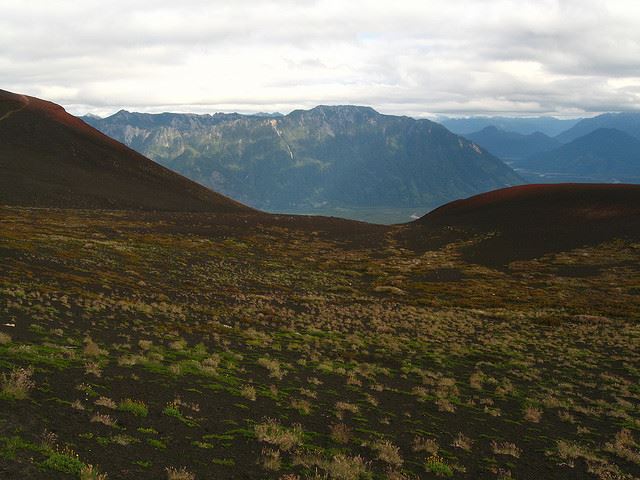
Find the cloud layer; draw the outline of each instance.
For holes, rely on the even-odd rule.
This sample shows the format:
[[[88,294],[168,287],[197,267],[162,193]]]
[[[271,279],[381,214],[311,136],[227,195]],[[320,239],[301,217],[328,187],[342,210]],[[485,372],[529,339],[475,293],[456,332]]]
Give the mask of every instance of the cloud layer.
[[[634,0],[443,0],[400,0],[393,3],[369,0],[239,0],[235,1],[191,0],[180,2],[161,0],[82,0],[0,0],[0,56],[1,88],[44,97],[62,104],[75,113],[110,113],[122,107],[142,111],[286,111],[322,104],[370,104],[382,112],[418,116],[441,114],[465,115],[469,114],[576,115],[615,110],[640,109],[640,3]]]

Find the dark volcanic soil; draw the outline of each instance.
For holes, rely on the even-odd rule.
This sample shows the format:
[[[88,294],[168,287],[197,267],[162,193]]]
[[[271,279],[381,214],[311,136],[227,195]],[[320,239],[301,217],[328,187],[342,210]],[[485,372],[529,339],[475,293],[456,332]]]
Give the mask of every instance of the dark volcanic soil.
[[[415,222],[414,242],[420,242],[420,237],[428,238],[434,230],[455,231],[463,238],[463,232],[474,232],[483,234],[486,238],[464,249],[465,258],[469,261],[495,266],[503,265],[515,260],[535,258],[548,253],[564,251],[586,245],[595,245],[613,238],[638,238],[640,234],[640,185],[599,184],[558,184],[554,185],[527,185],[498,190],[450,203],[431,212]]]

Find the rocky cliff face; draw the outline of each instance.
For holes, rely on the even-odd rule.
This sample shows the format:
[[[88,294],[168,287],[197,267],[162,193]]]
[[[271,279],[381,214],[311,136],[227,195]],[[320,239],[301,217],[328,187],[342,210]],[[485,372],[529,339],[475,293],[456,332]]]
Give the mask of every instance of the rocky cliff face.
[[[255,207],[273,211],[309,211],[320,208],[431,208],[448,201],[496,188],[522,183],[517,174],[499,160],[473,143],[452,133],[437,123],[405,117],[383,115],[368,107],[346,106],[321,106],[308,110],[298,110],[281,117],[247,116],[235,114],[200,115],[184,114],[162,114],[156,115],[122,112],[104,119],[86,118],[88,123],[153,159],[198,182]]]

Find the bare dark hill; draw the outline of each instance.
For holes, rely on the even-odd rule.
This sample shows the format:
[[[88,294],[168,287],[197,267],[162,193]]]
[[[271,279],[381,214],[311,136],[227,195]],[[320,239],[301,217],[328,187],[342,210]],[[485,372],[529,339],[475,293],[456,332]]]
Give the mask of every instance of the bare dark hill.
[[[492,265],[504,265],[514,260],[534,258],[549,253],[569,250],[585,245],[592,245],[618,238],[640,238],[640,186],[620,184],[552,184],[548,185],[527,185],[498,190],[450,203],[431,212],[415,222],[418,231],[441,230],[487,234],[486,238],[466,249],[465,254],[469,261]]]
[[[120,143],[106,136],[67,112],[57,104],[0,90],[0,204],[67,208],[134,209],[175,211],[250,212],[249,208],[197,184],[159,165]]]

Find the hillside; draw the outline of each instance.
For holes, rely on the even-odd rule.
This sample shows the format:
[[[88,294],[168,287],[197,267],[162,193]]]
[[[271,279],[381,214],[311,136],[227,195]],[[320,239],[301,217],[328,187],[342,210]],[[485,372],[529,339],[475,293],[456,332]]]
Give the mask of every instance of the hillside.
[[[0,90],[0,204],[72,208],[132,209],[192,211],[245,212],[250,209],[189,180],[161,166],[103,134],[68,113],[58,105],[32,97],[15,94]]]
[[[185,176],[249,205],[271,211],[304,212],[370,208],[415,208],[423,211],[451,200],[500,187],[521,183],[522,179],[498,159],[434,122],[380,114],[371,108],[350,106],[320,106],[307,111],[299,110],[280,117],[241,116],[236,114],[198,115],[163,114],[155,115],[121,112],[102,120],[86,119],[98,129]]]
[[[516,163],[521,160],[535,154],[552,150],[561,146],[561,143],[550,137],[540,132],[536,132],[526,135],[519,133],[503,130],[493,126],[489,126],[479,131],[464,135],[464,137],[480,146],[499,158],[510,163]]]
[[[538,257],[551,252],[561,252],[588,245],[594,245],[617,238],[640,238],[640,185],[591,184],[546,184],[519,186],[495,191],[450,203],[431,212],[413,223],[428,230],[452,229],[462,236],[464,232],[479,232],[490,236],[466,249],[465,257],[470,261],[492,265],[503,265],[511,261]]]
[[[0,206],[0,412],[0,479],[57,480],[113,480],[242,480],[487,479],[602,480],[639,478],[640,465],[627,461],[637,448],[640,347],[638,288],[640,281],[640,236],[618,239],[607,218],[622,213],[620,225],[638,220],[639,188],[553,186],[509,189],[448,205],[414,224],[382,228],[345,221],[332,231],[318,225],[318,217],[267,216],[251,224],[258,217],[207,213],[34,209]],[[590,219],[576,238],[581,245],[590,231],[599,231],[605,243],[562,252],[562,227],[574,218]],[[480,263],[488,258],[469,250],[477,246],[481,252],[518,255],[515,262],[495,268]],[[528,260],[522,256],[529,244],[555,248],[548,256]],[[415,249],[400,236],[411,232]]]
[[[527,171],[541,173],[548,177],[568,178],[577,181],[588,181],[640,183],[640,140],[624,132],[614,129],[600,128],[590,133],[556,149],[532,156],[526,160],[518,163],[518,166]]]
[[[621,113],[607,113],[591,118],[583,119],[575,125],[567,130],[556,136],[556,140],[562,143],[568,143],[581,137],[591,133],[600,128],[615,129],[626,133],[640,139],[640,112],[623,112]]]

